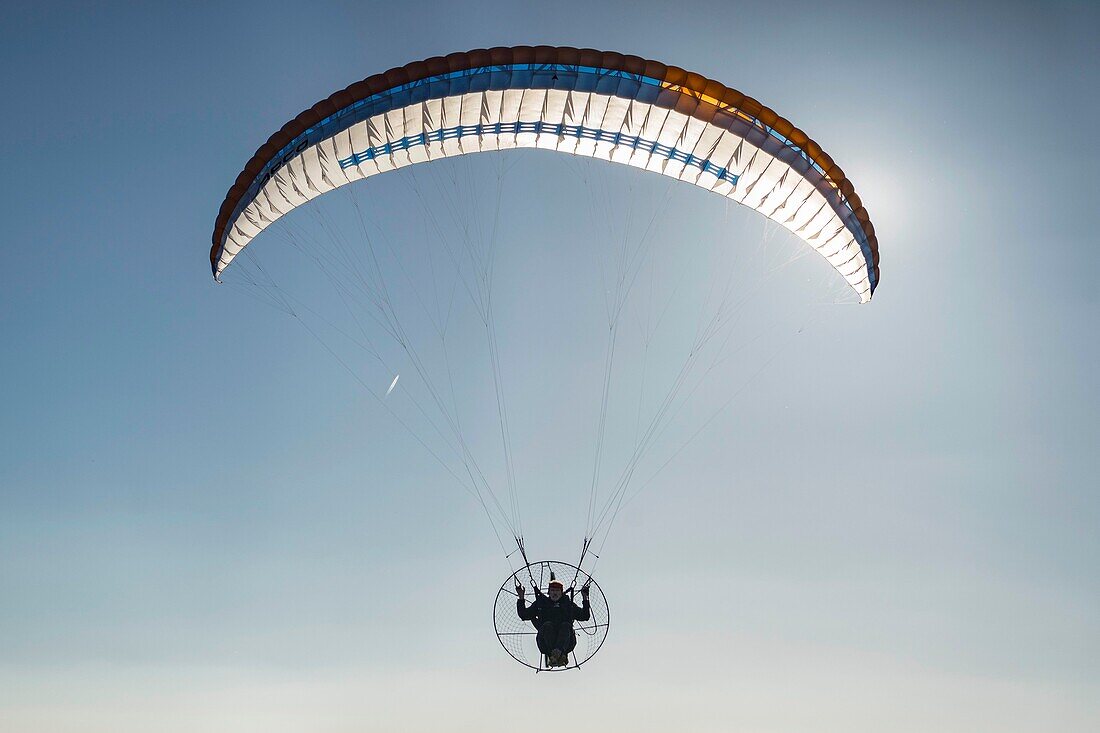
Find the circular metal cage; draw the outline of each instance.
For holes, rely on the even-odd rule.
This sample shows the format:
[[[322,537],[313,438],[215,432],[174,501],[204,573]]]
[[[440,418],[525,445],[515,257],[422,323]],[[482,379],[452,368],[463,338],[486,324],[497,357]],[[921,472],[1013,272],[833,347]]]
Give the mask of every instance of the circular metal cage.
[[[562,671],[578,668],[594,656],[604,642],[609,628],[609,608],[603,591],[590,575],[576,566],[559,561],[538,561],[524,566],[507,578],[499,589],[494,606],[494,626],[498,640],[511,657],[522,664],[537,671]],[[562,581],[566,593],[580,605],[580,589],[586,585],[590,587],[589,597],[591,612],[589,620],[575,622],[574,627],[577,639],[577,646],[568,656],[568,662],[565,666],[550,667],[546,658],[539,650],[536,643],[537,630],[531,623],[520,619],[517,612],[515,585],[521,585],[526,589],[528,602],[534,598],[536,593],[547,594],[549,582],[553,579]]]

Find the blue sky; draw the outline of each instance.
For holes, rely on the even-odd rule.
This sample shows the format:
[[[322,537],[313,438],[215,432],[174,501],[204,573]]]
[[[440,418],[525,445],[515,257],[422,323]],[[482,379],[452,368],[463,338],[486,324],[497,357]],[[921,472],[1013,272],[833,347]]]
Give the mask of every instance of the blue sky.
[[[165,8],[134,4],[44,4],[0,10],[5,174],[0,181],[0,370],[0,731],[389,731],[549,729],[561,714],[578,730],[853,731],[1095,730],[1100,723],[1100,624],[1097,342],[1095,187],[1098,54],[1089,33],[1100,20],[1091,4],[741,4],[557,3],[541,6],[268,2]],[[881,242],[883,281],[870,306],[833,308],[804,333],[775,340],[782,356],[620,516],[597,572],[617,616],[605,649],[579,674],[537,677],[507,660],[488,625],[493,594],[509,570],[480,510],[294,321],[210,281],[207,253],[216,210],[236,174],[267,135],[310,104],[366,75],[430,55],[485,46],[542,43],[622,50],[695,70],[760,99],[807,130],[846,169],[869,208]],[[584,395],[548,390],[522,415],[525,523],[543,552],[571,556],[585,488],[557,488],[554,459],[569,451],[569,415],[537,418]],[[507,232],[548,218],[505,265],[508,287],[551,297],[574,261],[540,254],[554,241],[553,218],[518,196],[501,223]],[[758,246],[760,221],[695,191],[675,191],[673,200],[700,240],[725,227]],[[511,179],[565,202],[571,167],[526,156]],[[560,371],[515,370],[515,398]],[[586,357],[566,339],[557,353],[566,365]],[[663,183],[639,182],[639,195],[658,196]]]

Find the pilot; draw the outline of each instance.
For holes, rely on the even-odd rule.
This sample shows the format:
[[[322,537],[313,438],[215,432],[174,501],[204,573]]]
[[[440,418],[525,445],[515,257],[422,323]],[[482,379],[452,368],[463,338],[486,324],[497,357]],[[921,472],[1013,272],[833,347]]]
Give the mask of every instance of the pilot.
[[[525,603],[525,589],[521,583],[516,585],[518,615],[522,620],[531,622],[537,630],[536,642],[541,653],[545,655],[549,667],[562,667],[568,665],[568,655],[576,647],[577,639],[573,625],[575,621],[586,621],[590,619],[589,585],[581,588],[582,604],[579,608],[570,597],[565,595],[563,582],[553,578],[549,583],[547,596],[535,589],[535,599],[528,607]]]

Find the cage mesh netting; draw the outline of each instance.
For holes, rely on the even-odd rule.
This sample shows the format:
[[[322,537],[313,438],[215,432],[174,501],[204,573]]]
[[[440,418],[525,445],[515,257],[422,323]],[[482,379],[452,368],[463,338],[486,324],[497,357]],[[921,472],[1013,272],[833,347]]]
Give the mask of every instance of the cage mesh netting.
[[[504,582],[497,594],[494,610],[494,623],[497,636],[505,650],[518,662],[539,671],[559,671],[578,667],[595,655],[605,640],[609,626],[609,611],[606,599],[601,589],[586,572],[568,563],[552,561],[539,561],[519,569]],[[526,602],[530,603],[535,597],[534,589],[545,595],[548,591],[548,585],[552,577],[563,582],[568,596],[570,587],[577,604],[581,603],[580,589],[586,584],[590,584],[590,597],[591,615],[589,620],[573,624],[578,642],[565,667],[549,668],[536,643],[536,630],[531,623],[520,619],[517,614],[515,585],[520,584],[526,588]]]

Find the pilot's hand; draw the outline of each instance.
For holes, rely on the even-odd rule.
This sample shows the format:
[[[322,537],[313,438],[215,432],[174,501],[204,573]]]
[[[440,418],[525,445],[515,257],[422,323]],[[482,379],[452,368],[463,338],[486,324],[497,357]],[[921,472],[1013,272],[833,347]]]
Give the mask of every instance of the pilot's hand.
[[[517,583],[515,587],[516,592],[519,597],[523,598],[525,594],[525,589],[523,585]]]
[[[581,594],[583,598],[587,600],[589,598],[590,590],[590,586],[587,584],[581,588]]]

